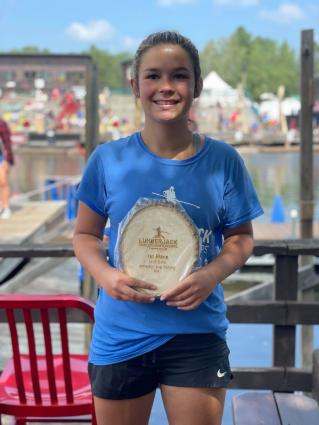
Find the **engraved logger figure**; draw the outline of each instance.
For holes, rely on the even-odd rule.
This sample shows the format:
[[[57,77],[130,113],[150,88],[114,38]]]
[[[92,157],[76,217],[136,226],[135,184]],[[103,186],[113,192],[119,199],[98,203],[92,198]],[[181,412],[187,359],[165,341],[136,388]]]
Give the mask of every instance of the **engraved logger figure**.
[[[151,193],[153,194],[164,198],[168,201],[174,203],[178,202],[181,203],[193,206],[197,208],[201,208],[199,206],[177,199],[174,186],[172,186],[168,189],[163,191],[162,194],[157,193],[153,192]]]
[[[166,239],[166,236],[165,238],[164,233],[168,234],[168,232],[163,231],[160,226],[156,228],[155,227],[156,232],[157,232],[155,236],[153,236],[153,239]]]

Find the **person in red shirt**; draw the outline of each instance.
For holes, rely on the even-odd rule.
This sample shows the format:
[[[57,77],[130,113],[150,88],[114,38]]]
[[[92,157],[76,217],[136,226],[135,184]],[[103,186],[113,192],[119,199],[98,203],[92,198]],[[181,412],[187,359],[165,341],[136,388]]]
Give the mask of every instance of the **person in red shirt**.
[[[12,150],[12,146],[11,135],[10,130],[7,124],[4,120],[0,118],[0,219],[7,219],[11,217],[11,212],[9,204],[10,196],[9,176],[9,172],[10,166],[14,165],[14,158]]]

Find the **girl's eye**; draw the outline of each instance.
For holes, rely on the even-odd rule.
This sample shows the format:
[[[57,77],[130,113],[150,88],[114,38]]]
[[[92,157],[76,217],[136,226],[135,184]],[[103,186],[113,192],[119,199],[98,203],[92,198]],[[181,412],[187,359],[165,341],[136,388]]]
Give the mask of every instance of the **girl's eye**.
[[[175,78],[178,79],[187,79],[189,78],[187,74],[179,73],[177,74],[175,74]]]
[[[148,79],[154,80],[158,78],[159,78],[157,74],[150,74],[145,77]]]

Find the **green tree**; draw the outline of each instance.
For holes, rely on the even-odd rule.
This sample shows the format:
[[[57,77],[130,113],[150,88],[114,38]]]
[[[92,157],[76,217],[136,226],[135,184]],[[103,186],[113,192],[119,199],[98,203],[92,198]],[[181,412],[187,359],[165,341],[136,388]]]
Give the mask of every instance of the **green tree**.
[[[298,63],[291,48],[285,43],[278,45],[274,41],[267,38],[257,37],[254,41],[250,53],[250,64],[247,76],[247,88],[257,101],[262,92],[268,92],[277,93],[279,85],[284,85],[286,90],[286,96],[298,93]]]
[[[35,46],[24,46],[24,47],[17,49],[15,49],[11,50],[11,53],[32,54],[49,54],[51,53],[49,49],[46,48],[42,49]]]
[[[207,76],[209,72],[216,69],[216,59],[219,53],[218,49],[214,41],[210,40],[210,42],[209,40],[200,54],[200,60],[201,64],[202,76],[205,77]]]
[[[90,55],[97,64],[99,72],[99,80],[101,86],[107,86],[113,89],[122,87],[122,75],[121,62],[129,57],[129,53],[125,52],[113,55],[102,49],[100,49],[95,46],[91,46],[88,52],[83,52]]]
[[[254,37],[246,31],[244,27],[239,27],[235,31],[229,38],[208,42],[201,53],[201,60],[204,70],[204,77],[209,71],[214,70],[231,85],[235,87],[241,82],[243,83],[246,91],[251,94],[254,99],[258,100],[261,93],[270,91],[276,93],[279,85],[285,85],[287,95],[294,94],[298,91],[298,62],[292,49],[285,43],[279,44],[268,38],[258,37]]]

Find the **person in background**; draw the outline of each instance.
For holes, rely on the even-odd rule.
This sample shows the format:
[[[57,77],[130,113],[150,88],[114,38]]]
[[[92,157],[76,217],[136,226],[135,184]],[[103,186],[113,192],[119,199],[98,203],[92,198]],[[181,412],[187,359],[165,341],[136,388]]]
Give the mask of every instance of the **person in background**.
[[[145,116],[144,128],[127,137],[98,146],[89,159],[77,192],[79,206],[73,241],[76,257],[99,285],[99,293],[95,308],[95,321],[89,359],[89,372],[98,425],[148,425],[155,392],[159,386],[170,425],[221,425],[226,388],[232,379],[226,335],[228,324],[222,284],[223,280],[242,266],[251,254],[253,247],[252,220],[263,212],[243,161],[232,146],[192,131],[188,119],[191,106],[203,89],[198,51],[190,40],[175,31],[164,31],[147,36],[136,52],[131,83],[136,97],[140,100]],[[157,199],[162,192],[169,203],[179,199],[201,234],[201,266],[158,298],[139,289],[156,290],[156,285],[131,277],[116,267],[116,247],[120,223],[140,198]],[[109,256],[107,260],[103,240],[105,226],[109,217],[110,221]]]
[[[14,164],[14,158],[12,150],[12,146],[11,135],[9,127],[5,121],[0,117],[0,219],[9,219],[12,214],[9,203],[10,201],[9,171],[10,167]]]

